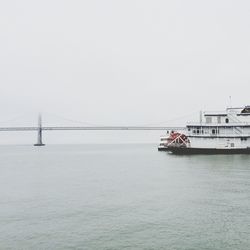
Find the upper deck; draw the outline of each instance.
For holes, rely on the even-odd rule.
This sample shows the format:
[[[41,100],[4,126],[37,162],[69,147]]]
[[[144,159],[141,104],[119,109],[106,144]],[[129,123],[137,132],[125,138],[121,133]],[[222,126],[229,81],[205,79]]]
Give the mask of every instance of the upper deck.
[[[200,118],[200,122],[191,122],[187,123],[187,127],[190,136],[202,136],[200,137],[209,136],[214,136],[218,137],[225,136],[245,136],[250,137],[250,106],[244,106],[246,107],[228,108],[224,111],[210,111],[202,112]]]
[[[197,126],[197,124],[201,125],[206,126],[245,126],[250,125],[250,106],[244,106],[246,107],[228,108],[224,111],[208,111],[202,112],[201,117],[200,115],[200,120],[198,123],[196,122],[188,123],[188,126],[193,126],[191,125]]]

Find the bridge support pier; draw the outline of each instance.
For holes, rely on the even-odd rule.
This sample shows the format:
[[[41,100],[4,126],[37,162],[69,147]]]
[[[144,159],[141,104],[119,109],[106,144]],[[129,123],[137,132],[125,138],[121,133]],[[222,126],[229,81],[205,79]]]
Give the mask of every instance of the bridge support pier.
[[[33,145],[36,146],[45,146],[45,144],[43,144],[42,139],[42,120],[41,115],[39,115],[38,120],[38,132],[37,143]]]

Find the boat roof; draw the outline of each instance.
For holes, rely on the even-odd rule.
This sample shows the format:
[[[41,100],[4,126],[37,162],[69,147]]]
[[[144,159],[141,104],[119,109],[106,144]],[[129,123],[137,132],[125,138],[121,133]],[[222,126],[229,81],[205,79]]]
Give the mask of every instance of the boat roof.
[[[206,111],[204,112],[204,116],[226,116],[229,114],[227,113],[233,112],[237,114],[238,115],[245,115],[249,114],[250,116],[250,105],[247,105],[243,107],[230,107],[225,110],[227,111]]]

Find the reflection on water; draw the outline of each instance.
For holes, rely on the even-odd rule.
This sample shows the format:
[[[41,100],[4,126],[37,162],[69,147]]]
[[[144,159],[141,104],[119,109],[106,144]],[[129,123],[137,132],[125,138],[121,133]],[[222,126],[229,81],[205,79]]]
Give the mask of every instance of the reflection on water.
[[[37,148],[30,146],[0,146],[0,249],[186,249],[249,249],[250,241],[250,155],[207,155],[177,156],[157,151],[157,145],[85,145],[47,146],[43,148]]]

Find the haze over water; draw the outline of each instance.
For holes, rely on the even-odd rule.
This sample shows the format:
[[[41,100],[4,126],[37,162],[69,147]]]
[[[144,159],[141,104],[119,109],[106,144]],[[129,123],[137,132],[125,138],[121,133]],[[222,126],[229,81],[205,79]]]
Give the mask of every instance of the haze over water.
[[[216,156],[177,156],[157,151],[157,145],[149,144],[122,144],[116,145],[48,145],[42,148],[37,148],[30,146],[0,146],[0,249],[154,249],[190,249],[194,250],[207,249],[249,249],[250,241],[250,168],[248,155]]]

